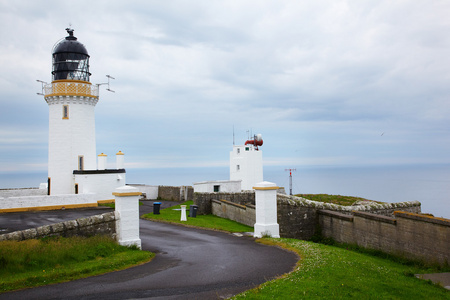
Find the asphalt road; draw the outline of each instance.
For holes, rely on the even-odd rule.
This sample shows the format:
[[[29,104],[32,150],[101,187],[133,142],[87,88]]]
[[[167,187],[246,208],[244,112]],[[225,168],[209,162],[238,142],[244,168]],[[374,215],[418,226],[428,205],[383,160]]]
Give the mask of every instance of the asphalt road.
[[[258,244],[250,237],[238,237],[231,234],[206,230],[195,229],[144,220],[140,220],[140,233],[143,249],[157,253],[156,257],[149,263],[125,270],[65,283],[1,294],[0,299],[160,299],[215,299],[226,298],[255,286],[292,270],[298,258],[294,254],[275,247],[271,247]],[[147,210],[152,207],[147,203],[140,211]],[[0,229],[4,220],[0,217]]]

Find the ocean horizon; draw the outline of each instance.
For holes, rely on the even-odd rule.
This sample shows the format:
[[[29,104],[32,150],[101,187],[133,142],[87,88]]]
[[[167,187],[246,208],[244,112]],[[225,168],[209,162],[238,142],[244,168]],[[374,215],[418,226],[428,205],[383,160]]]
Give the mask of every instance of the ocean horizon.
[[[351,167],[335,166],[288,166],[297,170],[293,172],[293,194],[331,194],[361,197],[372,200],[387,202],[419,201],[422,205],[422,212],[432,214],[437,217],[442,217],[450,219],[450,163],[440,165],[372,166]],[[229,167],[206,167],[204,168],[165,168],[143,169],[126,169],[127,183],[132,184],[163,185],[173,186],[190,185],[196,182],[214,180],[227,180],[229,176]],[[47,182],[47,171],[25,173],[19,172],[0,172],[0,189],[38,187],[41,182]],[[264,180],[272,182],[283,188],[289,193],[289,172],[285,171],[285,167],[277,166],[264,166]]]

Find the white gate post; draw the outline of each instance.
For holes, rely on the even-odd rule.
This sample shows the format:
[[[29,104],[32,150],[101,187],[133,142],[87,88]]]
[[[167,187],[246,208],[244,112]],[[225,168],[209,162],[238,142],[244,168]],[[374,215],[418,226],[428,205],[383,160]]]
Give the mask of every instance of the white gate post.
[[[254,237],[270,236],[274,238],[280,238],[279,231],[279,226],[277,222],[277,192],[278,188],[275,183],[264,181],[257,184],[253,189],[255,189],[256,222],[254,226]]]
[[[113,193],[115,197],[116,226],[117,239],[119,244],[127,246],[135,245],[141,249],[141,240],[139,236],[139,197],[141,194],[138,189],[130,186],[123,186],[115,189]]]

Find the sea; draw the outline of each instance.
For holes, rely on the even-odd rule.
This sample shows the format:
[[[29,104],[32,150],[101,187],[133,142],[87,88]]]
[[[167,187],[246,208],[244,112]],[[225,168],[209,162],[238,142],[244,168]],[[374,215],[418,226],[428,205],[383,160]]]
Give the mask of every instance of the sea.
[[[422,205],[422,212],[432,214],[437,217],[450,218],[450,164],[443,164],[439,165],[362,166],[288,166],[296,171],[292,171],[292,188],[293,194],[330,194],[363,197],[367,199],[386,202],[398,202],[418,200]],[[127,169],[127,183],[176,186],[183,185],[191,185],[196,182],[215,180],[227,180],[229,176],[229,167],[207,167],[205,168],[179,168]],[[47,171],[26,173],[0,172],[0,188],[13,188],[38,187],[40,182],[46,182],[47,176]],[[289,193],[290,188],[288,167],[278,166],[264,166],[264,180],[273,182],[282,187]]]

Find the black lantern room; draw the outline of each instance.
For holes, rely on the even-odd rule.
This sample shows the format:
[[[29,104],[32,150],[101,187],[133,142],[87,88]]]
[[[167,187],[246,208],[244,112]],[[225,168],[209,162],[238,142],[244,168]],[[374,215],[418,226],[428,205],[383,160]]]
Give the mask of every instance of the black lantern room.
[[[53,61],[52,80],[77,80],[89,82],[89,78],[91,74],[89,71],[89,55],[84,45],[77,41],[77,38],[73,34],[74,29],[67,28],[68,36],[54,47],[53,55]]]

